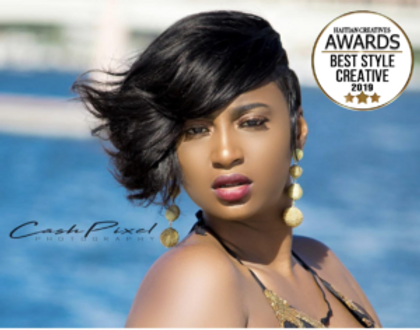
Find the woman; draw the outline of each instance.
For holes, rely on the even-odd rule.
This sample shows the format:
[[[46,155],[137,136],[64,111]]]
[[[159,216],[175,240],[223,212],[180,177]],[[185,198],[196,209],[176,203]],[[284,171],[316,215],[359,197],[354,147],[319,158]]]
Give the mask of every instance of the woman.
[[[292,155],[296,163],[302,158],[308,130],[301,106],[300,86],[297,77],[288,66],[288,59],[278,33],[261,17],[237,11],[212,11],[188,16],[168,28],[145,50],[126,72],[108,74],[122,78],[105,88],[95,87],[92,81],[77,81],[73,87],[92,113],[105,122],[92,132],[105,131],[116,150],[107,150],[116,168],[115,178],[130,191],[129,199],[143,205],[145,201],[167,207],[166,215],[171,224],[180,214],[174,201],[182,186],[186,192],[200,208],[196,214],[198,220],[186,238],[179,242],[177,232],[171,227],[162,233],[161,242],[171,248],[155,262],[142,281],[128,316],[125,327],[381,327],[380,321],[359,285],[333,252],[324,244],[311,238],[293,235],[292,228],[300,224],[304,216],[294,204],[303,194],[296,180],[303,172],[299,165],[290,166]],[[161,202],[155,200],[158,193],[163,197]]]

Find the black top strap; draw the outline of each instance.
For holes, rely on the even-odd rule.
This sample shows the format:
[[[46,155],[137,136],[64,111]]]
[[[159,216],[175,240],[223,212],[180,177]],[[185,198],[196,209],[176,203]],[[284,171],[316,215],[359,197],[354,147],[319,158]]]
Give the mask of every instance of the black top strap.
[[[322,281],[324,282],[312,268],[304,262],[302,258],[294,251],[292,249],[292,253],[295,257],[305,269],[307,269],[313,276],[316,283],[320,289],[322,293],[324,301],[326,302],[328,309],[328,311],[326,317],[322,318],[321,321],[324,325],[328,325],[331,317],[333,314],[332,309],[328,300],[327,300],[325,292],[320,284],[317,279],[318,278]]]

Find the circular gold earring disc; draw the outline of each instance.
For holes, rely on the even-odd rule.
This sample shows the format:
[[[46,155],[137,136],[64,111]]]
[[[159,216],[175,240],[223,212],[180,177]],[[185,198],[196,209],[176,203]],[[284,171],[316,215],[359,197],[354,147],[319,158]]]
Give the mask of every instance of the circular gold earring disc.
[[[295,153],[293,153],[293,157],[295,161],[298,161],[302,159],[304,154],[302,149],[296,148]]]
[[[294,200],[297,200],[301,198],[303,194],[303,191],[301,187],[298,183],[294,183],[290,185],[287,190],[287,193],[290,198]]]
[[[177,231],[171,227],[170,227],[161,232],[160,238],[161,244],[168,248],[171,247],[175,246],[178,242],[179,238],[179,235]]]
[[[291,166],[289,170],[290,175],[295,179],[299,178],[302,175],[303,169],[298,165],[295,164]]]
[[[168,221],[174,221],[178,218],[180,214],[180,210],[178,206],[174,204],[168,207],[165,212],[165,216]]]
[[[303,220],[303,215],[301,211],[297,208],[294,206],[293,206],[286,209],[283,215],[283,218],[286,224],[291,227],[295,227],[301,224]]]

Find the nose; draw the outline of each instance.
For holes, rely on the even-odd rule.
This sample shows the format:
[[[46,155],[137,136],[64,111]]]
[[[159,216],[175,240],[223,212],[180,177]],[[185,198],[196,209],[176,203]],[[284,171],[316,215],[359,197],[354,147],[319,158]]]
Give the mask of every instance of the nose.
[[[220,128],[218,132],[216,132],[213,135],[211,159],[214,168],[230,168],[238,164],[243,164],[244,158],[243,150],[241,146],[237,136],[231,131],[227,128]]]

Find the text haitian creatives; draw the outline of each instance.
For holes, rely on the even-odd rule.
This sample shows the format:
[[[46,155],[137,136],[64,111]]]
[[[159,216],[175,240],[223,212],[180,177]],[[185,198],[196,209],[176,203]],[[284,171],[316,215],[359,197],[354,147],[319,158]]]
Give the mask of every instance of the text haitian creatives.
[[[413,68],[413,51],[408,37],[399,25],[391,19],[379,13],[368,11],[353,11],[340,16],[328,24],[320,33],[314,45],[312,53],[312,70],[318,85],[325,94],[334,102],[346,109],[364,111],[378,109],[392,102],[404,91],[410,80]]]

